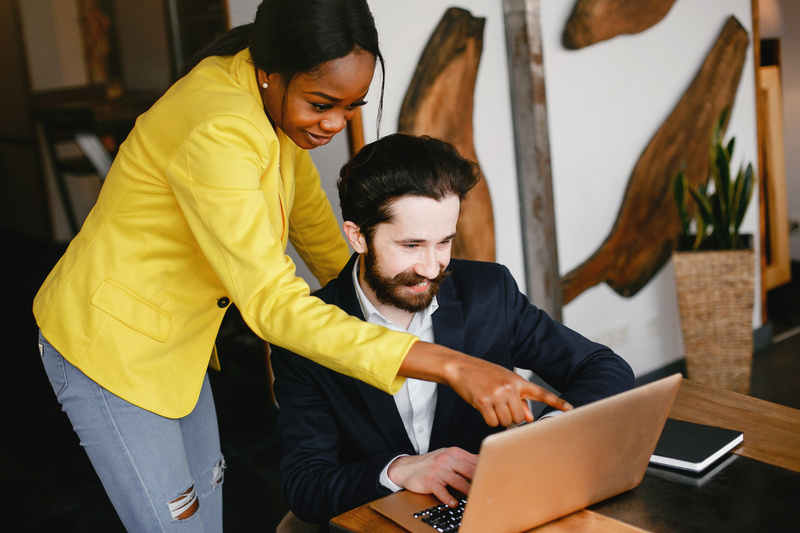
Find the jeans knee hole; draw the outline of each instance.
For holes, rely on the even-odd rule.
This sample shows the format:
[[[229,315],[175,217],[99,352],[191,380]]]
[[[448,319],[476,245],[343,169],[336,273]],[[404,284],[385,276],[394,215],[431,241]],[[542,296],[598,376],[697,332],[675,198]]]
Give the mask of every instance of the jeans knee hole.
[[[222,484],[224,480],[224,473],[227,466],[224,458],[219,460],[217,464],[213,467],[212,472],[212,486],[217,486]]]
[[[188,490],[182,493],[175,499],[167,503],[173,520],[178,521],[187,519],[193,516],[199,507],[199,502],[194,484]]]

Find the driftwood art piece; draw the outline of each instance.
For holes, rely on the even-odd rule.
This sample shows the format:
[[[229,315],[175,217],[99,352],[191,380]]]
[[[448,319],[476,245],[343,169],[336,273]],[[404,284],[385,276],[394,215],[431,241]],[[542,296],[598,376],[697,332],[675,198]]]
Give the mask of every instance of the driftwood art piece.
[[[398,128],[399,132],[416,135],[427,135],[447,141],[454,145],[464,157],[477,162],[473,139],[473,111],[474,91],[483,42],[484,19],[473,17],[468,11],[457,8],[449,8],[431,36],[423,52],[401,108]],[[485,179],[482,175],[480,180],[463,203],[452,251],[453,257],[487,261],[495,261],[495,243],[493,214],[490,195]]]
[[[562,278],[563,300],[565,304],[587,289],[604,281],[622,296],[631,296],[641,289],[663,265],[670,256],[674,241],[682,229],[671,191],[672,178],[684,164],[687,178],[695,186],[708,176],[708,146],[713,124],[725,107],[732,107],[744,62],[749,39],[747,32],[734,17],[730,17],[693,81],[672,112],[644,150],[632,172],[616,221],[607,239],[589,259]]]
[[[579,49],[614,37],[623,34],[633,34],[641,32],[653,26],[663,19],[674,4],[675,0],[577,0],[573,11],[568,21],[563,34],[563,45],[570,49]]]

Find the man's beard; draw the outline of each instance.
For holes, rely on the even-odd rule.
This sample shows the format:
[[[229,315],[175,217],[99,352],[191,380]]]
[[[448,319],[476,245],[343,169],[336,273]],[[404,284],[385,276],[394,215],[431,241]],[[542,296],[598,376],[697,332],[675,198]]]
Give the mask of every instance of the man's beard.
[[[404,271],[393,278],[383,277],[378,270],[377,258],[371,246],[364,255],[364,279],[375,294],[379,302],[408,312],[415,313],[426,309],[430,304],[437,293],[441,282],[450,274],[442,267],[438,276],[434,279],[429,280],[425,277],[417,274],[411,270]],[[422,293],[413,293],[402,288],[416,285],[425,281],[431,281],[426,291]]]

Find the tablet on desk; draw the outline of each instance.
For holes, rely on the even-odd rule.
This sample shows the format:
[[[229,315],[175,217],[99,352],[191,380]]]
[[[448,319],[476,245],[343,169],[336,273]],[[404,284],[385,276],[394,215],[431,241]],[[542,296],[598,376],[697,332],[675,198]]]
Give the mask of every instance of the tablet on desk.
[[[667,419],[663,430],[650,461],[652,464],[669,467],[696,473],[701,473],[721,459],[743,442],[744,436],[742,432],[708,425],[672,419]]]

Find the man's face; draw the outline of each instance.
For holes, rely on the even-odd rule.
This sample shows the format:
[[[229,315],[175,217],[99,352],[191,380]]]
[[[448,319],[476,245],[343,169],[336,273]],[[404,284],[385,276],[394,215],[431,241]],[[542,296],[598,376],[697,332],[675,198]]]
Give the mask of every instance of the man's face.
[[[444,269],[449,265],[452,240],[455,236],[460,204],[458,196],[448,196],[440,202],[426,197],[407,196],[394,201],[391,207],[393,215],[392,222],[378,224],[364,254],[362,278],[367,285],[367,293],[371,292],[380,304],[413,313],[423,310],[430,304],[445,276]]]

